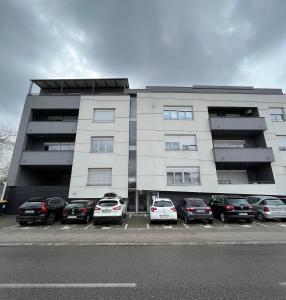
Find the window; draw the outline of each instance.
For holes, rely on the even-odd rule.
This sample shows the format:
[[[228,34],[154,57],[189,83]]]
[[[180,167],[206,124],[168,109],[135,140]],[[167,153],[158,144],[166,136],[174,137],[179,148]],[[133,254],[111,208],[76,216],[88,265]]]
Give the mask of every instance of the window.
[[[74,143],[44,143],[44,151],[74,151]]]
[[[94,113],[93,120],[94,122],[113,123],[114,121],[115,113],[115,109],[94,109]]]
[[[96,168],[92,168],[88,169],[88,185],[99,186],[111,186],[112,178],[112,169],[110,168],[106,169]]]
[[[199,185],[200,183],[200,174],[199,167],[187,167],[183,168],[179,167],[175,167],[171,168],[167,168],[167,185]]]
[[[274,122],[283,122],[285,120],[284,109],[282,108],[272,108],[268,109],[270,110],[271,121]]]
[[[165,135],[165,150],[168,151],[184,151],[197,150],[196,136],[194,135]]]
[[[112,137],[91,137],[91,152],[98,153],[112,153],[113,151],[113,146],[114,138]]]
[[[193,108],[191,107],[164,107],[164,119],[167,120],[193,120]]]
[[[217,170],[218,185],[219,184],[248,184],[249,182],[248,177],[247,170]]]
[[[278,140],[278,146],[280,151],[286,151],[286,136],[284,136],[280,135],[282,136],[277,136]]]
[[[226,148],[224,147],[231,148],[245,148],[246,146],[246,141],[244,140],[213,140],[213,144],[215,148]]]

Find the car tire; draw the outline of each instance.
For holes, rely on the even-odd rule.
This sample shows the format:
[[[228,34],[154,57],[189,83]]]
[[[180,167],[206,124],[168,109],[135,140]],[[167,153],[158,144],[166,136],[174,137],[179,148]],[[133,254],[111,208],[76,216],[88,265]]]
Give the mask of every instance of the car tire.
[[[56,218],[56,214],[54,213],[50,213],[48,216],[47,221],[46,219],[46,223],[47,225],[51,225],[55,222]]]
[[[187,225],[188,224],[191,222],[189,220],[186,214],[184,217],[184,220]]]
[[[19,224],[21,226],[25,226],[26,224],[26,222],[20,221]]]
[[[261,222],[265,222],[266,220],[265,216],[260,212],[258,212],[257,216],[257,220]]]
[[[228,220],[227,219],[224,212],[223,212],[220,214],[220,218],[223,223],[227,223]]]
[[[177,220],[172,222],[174,223],[172,224],[177,225],[178,221],[177,223]]]
[[[84,221],[85,224],[88,224],[90,220],[90,216],[88,215],[87,215]]]
[[[150,220],[150,224],[153,225],[155,222],[152,220]]]
[[[213,219],[210,219],[206,222],[209,224],[213,224]]]

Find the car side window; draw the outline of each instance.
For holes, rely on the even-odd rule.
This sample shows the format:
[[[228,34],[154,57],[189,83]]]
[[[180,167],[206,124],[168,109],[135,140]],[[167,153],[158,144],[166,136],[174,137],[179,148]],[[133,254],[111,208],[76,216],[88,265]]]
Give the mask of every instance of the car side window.
[[[261,200],[263,201],[260,201],[259,205],[265,205],[265,203],[266,205],[265,200]]]
[[[123,200],[121,199],[120,198],[120,202],[123,206],[125,204]]]

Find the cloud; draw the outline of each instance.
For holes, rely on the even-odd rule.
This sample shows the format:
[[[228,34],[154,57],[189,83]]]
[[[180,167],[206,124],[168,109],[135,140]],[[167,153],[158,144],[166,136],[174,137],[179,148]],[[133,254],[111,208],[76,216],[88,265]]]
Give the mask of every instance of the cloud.
[[[11,120],[16,123],[19,119],[30,78],[54,78],[129,77],[131,88],[162,84],[168,85],[217,84],[221,85],[238,84],[285,88],[285,30],[286,20],[284,14],[286,7],[286,2],[282,0],[255,0],[249,1],[227,0],[216,1],[196,0],[182,0],[178,1],[166,0],[107,0],[103,1],[93,0],[80,1],[76,0],[21,0],[1,0],[0,5],[0,37],[1,41],[0,72],[0,80],[2,91],[0,100],[2,120]]]

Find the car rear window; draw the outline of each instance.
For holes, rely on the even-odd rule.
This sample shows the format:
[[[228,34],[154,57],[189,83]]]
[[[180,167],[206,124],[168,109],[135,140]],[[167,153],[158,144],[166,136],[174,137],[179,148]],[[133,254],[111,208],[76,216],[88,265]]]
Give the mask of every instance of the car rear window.
[[[115,201],[109,200],[102,200],[100,201],[99,201],[98,205],[104,207],[109,207],[114,206],[118,204],[118,202],[114,200]]]
[[[31,207],[40,208],[43,202],[38,202],[40,201],[34,202],[32,202],[28,201],[30,202],[26,202],[20,207],[22,208],[26,208]]]
[[[190,207],[205,207],[207,206],[203,200],[199,200],[199,199],[197,200],[192,200],[187,203],[187,206]]]
[[[162,201],[155,201],[153,205],[153,206],[158,207],[171,207],[173,206],[172,202],[168,201],[160,200]]]
[[[241,198],[239,199],[228,199],[227,202],[228,204],[235,205],[246,205],[250,204],[244,199],[241,199]]]
[[[82,208],[86,207],[86,203],[81,202],[78,202],[74,203],[70,203],[65,207],[68,208]]]
[[[265,201],[266,205],[284,205],[284,204],[281,200],[277,199],[266,199]]]

